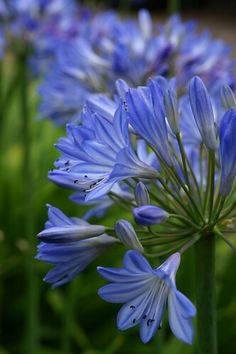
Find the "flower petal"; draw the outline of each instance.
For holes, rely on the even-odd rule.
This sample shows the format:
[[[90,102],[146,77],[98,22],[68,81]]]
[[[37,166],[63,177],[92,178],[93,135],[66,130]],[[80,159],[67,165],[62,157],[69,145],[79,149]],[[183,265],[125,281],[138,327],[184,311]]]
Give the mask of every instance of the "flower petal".
[[[196,313],[195,307],[183,294],[176,290],[177,291],[171,291],[168,298],[169,321],[170,327],[175,336],[186,343],[191,344],[193,340],[193,336],[194,332],[191,316],[192,318]]]

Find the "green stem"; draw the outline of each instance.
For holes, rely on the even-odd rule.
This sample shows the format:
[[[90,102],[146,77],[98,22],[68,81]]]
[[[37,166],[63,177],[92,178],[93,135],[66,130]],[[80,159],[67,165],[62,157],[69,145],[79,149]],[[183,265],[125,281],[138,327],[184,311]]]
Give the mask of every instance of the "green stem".
[[[203,175],[203,161],[204,145],[202,144],[201,143],[200,150],[199,166],[200,176],[200,188],[201,200],[202,200],[204,192],[203,187],[204,176]]]
[[[201,211],[195,201],[191,194],[182,181],[178,174],[173,167],[171,170],[177,181],[182,188],[189,199],[190,202],[194,210],[200,218],[203,223],[205,223],[205,221],[202,215]]]
[[[200,240],[196,243],[195,248],[196,274],[195,273],[196,281],[196,289],[197,311],[198,341],[198,350],[199,354],[217,354],[217,339],[216,316],[215,291],[215,238],[214,233],[206,236],[202,236]]]
[[[20,93],[20,101],[22,125],[23,161],[23,183],[24,202],[23,200],[24,214],[25,234],[29,245],[29,249],[26,261],[26,271],[28,290],[27,288],[28,305],[26,315],[26,323],[27,327],[26,336],[27,343],[26,344],[26,352],[30,354],[36,354],[38,350],[38,283],[35,274],[35,267],[34,254],[35,250],[34,243],[34,232],[33,209],[33,186],[31,164],[31,129],[29,100],[29,87],[27,67],[27,55],[22,53],[19,57]]]
[[[180,133],[179,133],[176,135],[180,151],[181,155],[181,157],[183,165],[183,171],[185,179],[186,182],[190,191],[191,191],[191,186],[189,181],[187,165],[186,161],[186,157],[184,149],[181,138]]]
[[[215,172],[215,152],[214,150],[210,150],[209,155],[210,153],[210,166],[211,164],[210,172],[211,174],[209,192],[209,221],[211,221],[213,205],[214,201],[214,190]]]

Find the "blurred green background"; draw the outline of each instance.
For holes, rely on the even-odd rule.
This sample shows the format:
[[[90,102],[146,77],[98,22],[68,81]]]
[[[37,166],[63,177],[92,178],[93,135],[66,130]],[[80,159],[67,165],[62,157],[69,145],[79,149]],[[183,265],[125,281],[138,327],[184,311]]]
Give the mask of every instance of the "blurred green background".
[[[165,318],[164,326],[148,345],[143,345],[139,339],[137,328],[124,332],[119,332],[116,328],[116,316],[119,306],[103,302],[97,295],[97,289],[105,282],[96,274],[96,265],[113,266],[121,266],[122,253],[113,250],[99,259],[72,283],[53,291],[48,284],[43,283],[42,279],[49,268],[44,264],[34,260],[37,242],[35,235],[42,229],[47,218],[46,202],[59,207],[67,214],[73,216],[81,216],[85,211],[68,200],[69,193],[55,186],[47,180],[47,174],[58,154],[53,145],[64,132],[64,128],[56,128],[50,121],[36,121],[38,98],[36,89],[37,83],[33,82],[29,86],[30,97],[29,104],[31,120],[29,139],[32,146],[31,163],[32,185],[26,185],[25,180],[27,166],[23,165],[24,147],[22,130],[24,126],[19,106],[20,94],[14,94],[13,86],[6,111],[1,112],[3,118],[0,130],[0,284],[0,354],[75,354],[161,354],[196,353],[196,344],[190,347],[182,343],[171,335]],[[219,348],[219,353],[236,354],[235,336],[236,332],[236,284],[235,279],[236,255],[221,242],[217,248],[217,293]],[[184,18],[197,17],[201,28],[208,26],[215,36],[221,37],[236,48],[235,35],[236,26],[232,16],[236,4],[234,0],[225,2],[184,0],[180,5]],[[194,281],[193,256],[190,249],[184,257],[177,279],[178,286],[194,303]],[[123,3],[127,10],[133,10],[145,5],[151,9],[156,18],[164,19],[167,15],[167,5],[164,1],[133,1],[131,6]],[[9,81],[14,74],[15,62],[9,54],[3,62],[4,80]],[[107,214],[105,224],[112,224],[117,215],[124,216],[124,211],[116,207]],[[102,5],[118,7],[118,1],[104,1]],[[27,226],[25,214],[30,212],[32,224]],[[218,16],[223,4],[224,16]],[[33,205],[27,206],[26,199]],[[1,80],[1,87],[7,84]],[[101,6],[101,0],[96,4]]]

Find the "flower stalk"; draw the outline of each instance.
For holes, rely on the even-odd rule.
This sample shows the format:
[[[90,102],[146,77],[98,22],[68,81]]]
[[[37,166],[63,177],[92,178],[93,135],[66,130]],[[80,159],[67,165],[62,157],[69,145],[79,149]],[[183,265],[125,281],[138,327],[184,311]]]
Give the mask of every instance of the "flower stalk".
[[[196,287],[197,315],[198,341],[198,350],[199,354],[217,354],[217,337],[216,314],[215,287],[215,235],[212,233],[207,235],[202,236],[200,240],[196,243],[195,247]]]

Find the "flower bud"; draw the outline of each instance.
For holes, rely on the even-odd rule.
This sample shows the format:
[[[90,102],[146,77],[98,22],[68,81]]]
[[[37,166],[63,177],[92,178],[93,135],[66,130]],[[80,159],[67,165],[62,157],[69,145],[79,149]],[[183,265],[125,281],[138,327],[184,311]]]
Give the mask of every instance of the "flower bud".
[[[225,84],[221,89],[221,99],[224,106],[225,110],[234,109],[236,108],[236,100],[234,94],[229,85]]]
[[[178,109],[178,105],[176,93],[173,90],[169,89],[165,92],[164,99],[164,103],[167,119],[172,130],[174,134],[177,134],[179,131],[179,124]]]
[[[138,14],[139,24],[143,35],[146,40],[150,38],[152,34],[152,20],[150,14],[147,10],[143,9],[141,9]]]
[[[198,77],[194,77],[190,83],[189,93],[191,108],[197,125],[202,138],[203,142],[208,149],[213,149],[213,150],[217,148],[216,136],[214,120],[213,108],[211,102],[210,97],[206,88],[202,80]]]
[[[152,205],[144,205],[133,209],[133,216],[136,223],[136,224],[140,225],[144,225],[146,226],[159,224],[165,221],[168,216],[168,214],[162,209],[156,206]]]
[[[236,175],[236,143],[235,139],[236,135],[236,110],[232,109],[225,113],[222,119],[219,130],[220,145],[219,150],[220,155],[221,175],[221,179],[220,190],[222,195],[225,196],[229,193],[232,187],[233,182]]]
[[[72,242],[82,240],[93,237],[101,235],[106,231],[105,227],[101,225],[93,225],[89,224],[85,225],[70,224],[72,225],[60,226],[53,226],[45,229],[37,235],[38,237],[41,241],[50,243],[51,242]]]
[[[127,247],[131,249],[134,249],[140,252],[142,252],[144,251],[143,247],[140,242],[137,236],[133,227],[128,221],[124,220],[119,220],[115,225],[115,230],[117,235],[122,243]]]
[[[138,206],[146,205],[150,203],[150,200],[148,191],[145,185],[141,182],[140,182],[136,185],[135,192],[135,198]]]
[[[128,84],[123,80],[122,79],[118,79],[115,84],[117,92],[119,96],[120,97],[124,100],[125,100],[125,96],[129,88]]]

